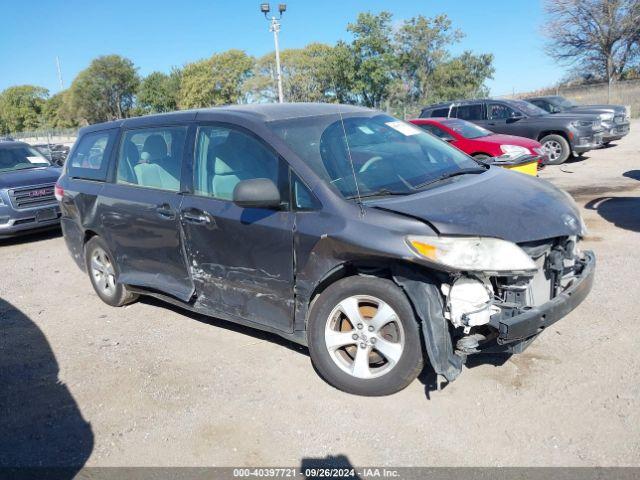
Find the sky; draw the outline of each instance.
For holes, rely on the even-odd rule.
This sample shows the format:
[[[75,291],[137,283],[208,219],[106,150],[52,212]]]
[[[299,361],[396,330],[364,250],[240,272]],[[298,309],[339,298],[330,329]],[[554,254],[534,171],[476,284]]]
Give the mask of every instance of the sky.
[[[75,76],[97,56],[115,53],[131,59],[142,76],[156,70],[168,72],[172,66],[179,66],[231,48],[241,49],[256,57],[273,50],[273,37],[259,8],[260,0],[232,0],[3,0],[0,33],[0,91],[11,85],[32,84],[46,87],[52,94],[60,90],[56,65],[56,55],[60,61],[63,84],[67,88]],[[394,24],[417,15],[431,16],[445,12],[466,37],[451,50],[455,54],[467,49],[477,53],[494,53],[496,74],[488,83],[492,95],[497,96],[551,86],[566,73],[543,52],[544,40],[541,32],[545,19],[541,0],[340,0],[289,0],[282,21],[280,48],[298,48],[312,42],[334,43],[338,40],[350,40],[346,25],[355,20],[359,12],[388,10],[394,15]]]

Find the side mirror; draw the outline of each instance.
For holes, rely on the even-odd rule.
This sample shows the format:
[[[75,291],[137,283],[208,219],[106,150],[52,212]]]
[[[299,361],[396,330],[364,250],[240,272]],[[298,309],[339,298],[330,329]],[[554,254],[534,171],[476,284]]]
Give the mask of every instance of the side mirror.
[[[239,206],[245,208],[254,208],[275,209],[280,207],[281,201],[280,193],[273,181],[263,178],[253,179],[240,181],[235,187],[233,191],[233,202]]]
[[[506,123],[514,123],[518,121],[522,118],[524,117],[520,116],[513,116],[515,117],[510,117],[506,119]]]

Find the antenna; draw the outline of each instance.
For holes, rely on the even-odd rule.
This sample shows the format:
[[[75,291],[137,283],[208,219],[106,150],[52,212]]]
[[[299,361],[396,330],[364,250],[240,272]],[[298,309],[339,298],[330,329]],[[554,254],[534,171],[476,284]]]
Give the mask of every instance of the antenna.
[[[59,58],[60,57],[56,56],[56,62],[58,78],[60,89],[61,90],[65,89],[64,88],[63,80],[62,77],[60,63]]]
[[[355,173],[355,169],[351,154],[349,143],[343,118],[341,110],[341,106],[342,105],[338,104],[338,111],[342,128],[350,164],[355,184],[357,199],[361,212],[362,217],[366,214],[363,206],[356,174]]]

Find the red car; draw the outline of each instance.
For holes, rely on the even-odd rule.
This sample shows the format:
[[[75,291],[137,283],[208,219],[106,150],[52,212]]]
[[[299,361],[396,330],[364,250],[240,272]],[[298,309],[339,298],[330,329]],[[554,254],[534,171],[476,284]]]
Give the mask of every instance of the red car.
[[[452,118],[421,118],[412,120],[410,122],[450,143],[464,152],[478,159],[486,159],[491,157],[514,158],[526,155],[532,155],[540,157],[539,164],[546,158],[544,150],[540,143],[532,139],[510,135],[496,134],[477,125],[460,119]]]

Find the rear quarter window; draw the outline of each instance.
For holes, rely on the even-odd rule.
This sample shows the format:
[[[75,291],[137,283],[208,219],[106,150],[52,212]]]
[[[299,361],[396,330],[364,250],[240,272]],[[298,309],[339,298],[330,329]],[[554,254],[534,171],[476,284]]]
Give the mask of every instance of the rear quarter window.
[[[87,133],[78,138],[76,145],[67,162],[67,171],[69,176],[76,178],[104,181],[106,180],[109,164],[109,160],[117,133],[117,129],[113,129]]]

